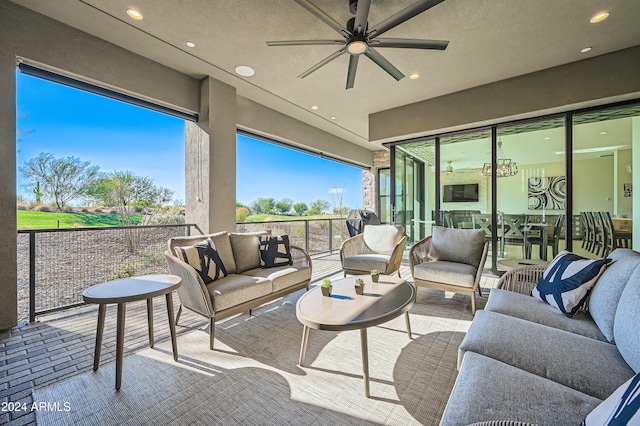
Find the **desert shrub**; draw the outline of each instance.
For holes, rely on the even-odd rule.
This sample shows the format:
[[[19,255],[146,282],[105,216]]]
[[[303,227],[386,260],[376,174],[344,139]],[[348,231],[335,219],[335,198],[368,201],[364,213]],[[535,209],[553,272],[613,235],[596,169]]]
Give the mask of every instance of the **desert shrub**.
[[[112,274],[108,276],[107,280],[109,281],[119,279],[131,277],[136,275],[139,269],[137,265],[127,261],[121,264],[116,266]]]
[[[110,208],[112,209],[109,209],[108,213],[111,214],[118,214],[118,210],[114,208]]]
[[[51,208],[49,206],[45,205],[38,205],[40,206],[35,206],[37,207],[33,210],[40,212],[51,212]]]
[[[83,207],[82,209],[81,207],[81,212],[84,213],[88,213],[89,211],[89,209],[85,207]]]
[[[28,204],[22,202],[18,202],[20,203],[17,203],[17,210],[28,210]]]
[[[97,208],[94,208],[94,212],[97,213],[103,213],[103,209],[99,207],[95,207]]]
[[[68,213],[73,213],[74,211],[74,210],[71,206],[67,205],[63,208],[63,212]]]
[[[240,208],[236,208],[236,223],[246,222],[245,221],[250,214],[249,210],[245,207],[238,207]]]

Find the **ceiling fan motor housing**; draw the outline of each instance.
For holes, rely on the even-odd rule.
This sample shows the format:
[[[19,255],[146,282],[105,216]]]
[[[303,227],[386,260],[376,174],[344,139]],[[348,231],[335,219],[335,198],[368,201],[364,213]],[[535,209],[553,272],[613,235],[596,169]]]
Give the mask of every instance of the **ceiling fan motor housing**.
[[[358,0],[349,0],[349,9],[351,13],[351,14],[356,15],[357,11],[357,6]]]

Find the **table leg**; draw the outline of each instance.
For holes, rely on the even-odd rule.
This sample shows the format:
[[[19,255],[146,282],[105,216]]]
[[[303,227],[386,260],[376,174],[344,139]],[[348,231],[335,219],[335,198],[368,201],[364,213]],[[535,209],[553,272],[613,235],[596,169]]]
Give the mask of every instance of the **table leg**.
[[[96,338],[95,346],[94,359],[93,370],[97,371],[99,367],[99,362],[100,358],[102,341],[103,335],[105,318],[106,308],[106,304],[99,304],[98,318]]]
[[[121,386],[122,376],[123,355],[125,319],[125,303],[118,303],[117,316],[117,328],[116,351],[116,390],[119,390]]]
[[[151,348],[155,347],[154,346],[154,340],[153,319],[153,300],[154,299],[151,298],[147,299],[147,315],[148,321],[149,339],[149,343]]]
[[[360,329],[361,339],[361,347],[362,355],[363,373],[364,383],[365,395],[368,399],[370,397],[369,378],[368,352],[367,336],[367,332],[366,328]]]
[[[302,366],[305,358],[308,339],[310,327],[304,326],[303,329],[302,339],[300,353],[299,361],[299,365]]]
[[[409,312],[405,312],[405,314],[406,326],[409,339],[412,339],[411,325],[410,324]]]
[[[166,293],[166,298],[167,308],[169,320],[170,331],[172,343],[172,348],[175,362],[178,360],[178,353],[176,333],[175,327],[174,316],[174,310],[173,305],[172,292]]]
[[[542,235],[542,259],[543,261],[547,261],[547,257],[548,257],[547,253],[548,249],[548,229],[544,227],[541,231]]]

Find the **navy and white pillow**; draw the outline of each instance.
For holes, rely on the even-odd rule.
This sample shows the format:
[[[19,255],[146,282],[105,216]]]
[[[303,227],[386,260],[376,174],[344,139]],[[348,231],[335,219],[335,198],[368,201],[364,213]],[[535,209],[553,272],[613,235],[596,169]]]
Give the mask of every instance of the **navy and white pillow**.
[[[612,394],[587,415],[580,426],[604,426],[627,425],[640,425],[640,372],[621,386]]]
[[[193,246],[179,247],[174,248],[178,258],[192,266],[198,273],[205,284],[207,284],[228,275],[228,273],[212,240],[209,238]]]
[[[565,250],[558,254],[547,268],[535,287],[532,291],[532,296],[536,297],[557,308],[567,316],[572,317],[581,307],[584,303],[590,290],[606,267],[613,260],[609,259],[591,260]]]
[[[286,235],[278,236],[262,235],[258,237],[260,241],[260,248],[261,268],[269,268],[288,265],[292,265],[293,263],[290,247],[289,237]]]

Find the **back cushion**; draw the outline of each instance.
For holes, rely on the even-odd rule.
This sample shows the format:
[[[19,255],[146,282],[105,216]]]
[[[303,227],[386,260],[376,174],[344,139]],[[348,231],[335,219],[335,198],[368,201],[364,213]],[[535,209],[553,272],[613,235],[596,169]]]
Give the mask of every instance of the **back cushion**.
[[[638,326],[640,317],[640,268],[636,268],[632,274],[620,297],[614,321],[614,336],[617,348],[624,359],[635,372],[640,372],[640,327]]]
[[[614,335],[613,331],[615,315],[620,297],[631,275],[640,263],[640,254],[630,249],[616,249],[608,256],[615,261],[603,272],[592,291],[588,302],[589,308],[589,312],[603,334],[609,342],[614,343]]]
[[[485,230],[479,229],[458,229],[435,226],[432,229],[432,242],[429,256],[434,260],[447,261],[466,264],[473,266],[477,268],[481,260],[486,238]]]
[[[229,235],[226,231],[216,233],[207,235],[202,235],[183,237],[175,237],[170,239],[168,243],[170,251],[175,254],[174,247],[194,245],[209,238],[213,242],[218,253],[226,269],[227,273],[231,274],[236,273],[236,264],[230,241]]]
[[[372,250],[377,253],[386,254],[390,255],[398,242],[403,236],[404,228],[391,225],[367,225],[364,229],[364,234],[363,236],[365,244]]]
[[[260,243],[259,236],[255,234],[246,234],[232,233],[229,237],[236,265],[236,273],[241,273],[251,269],[260,268],[261,261],[259,243]]]

